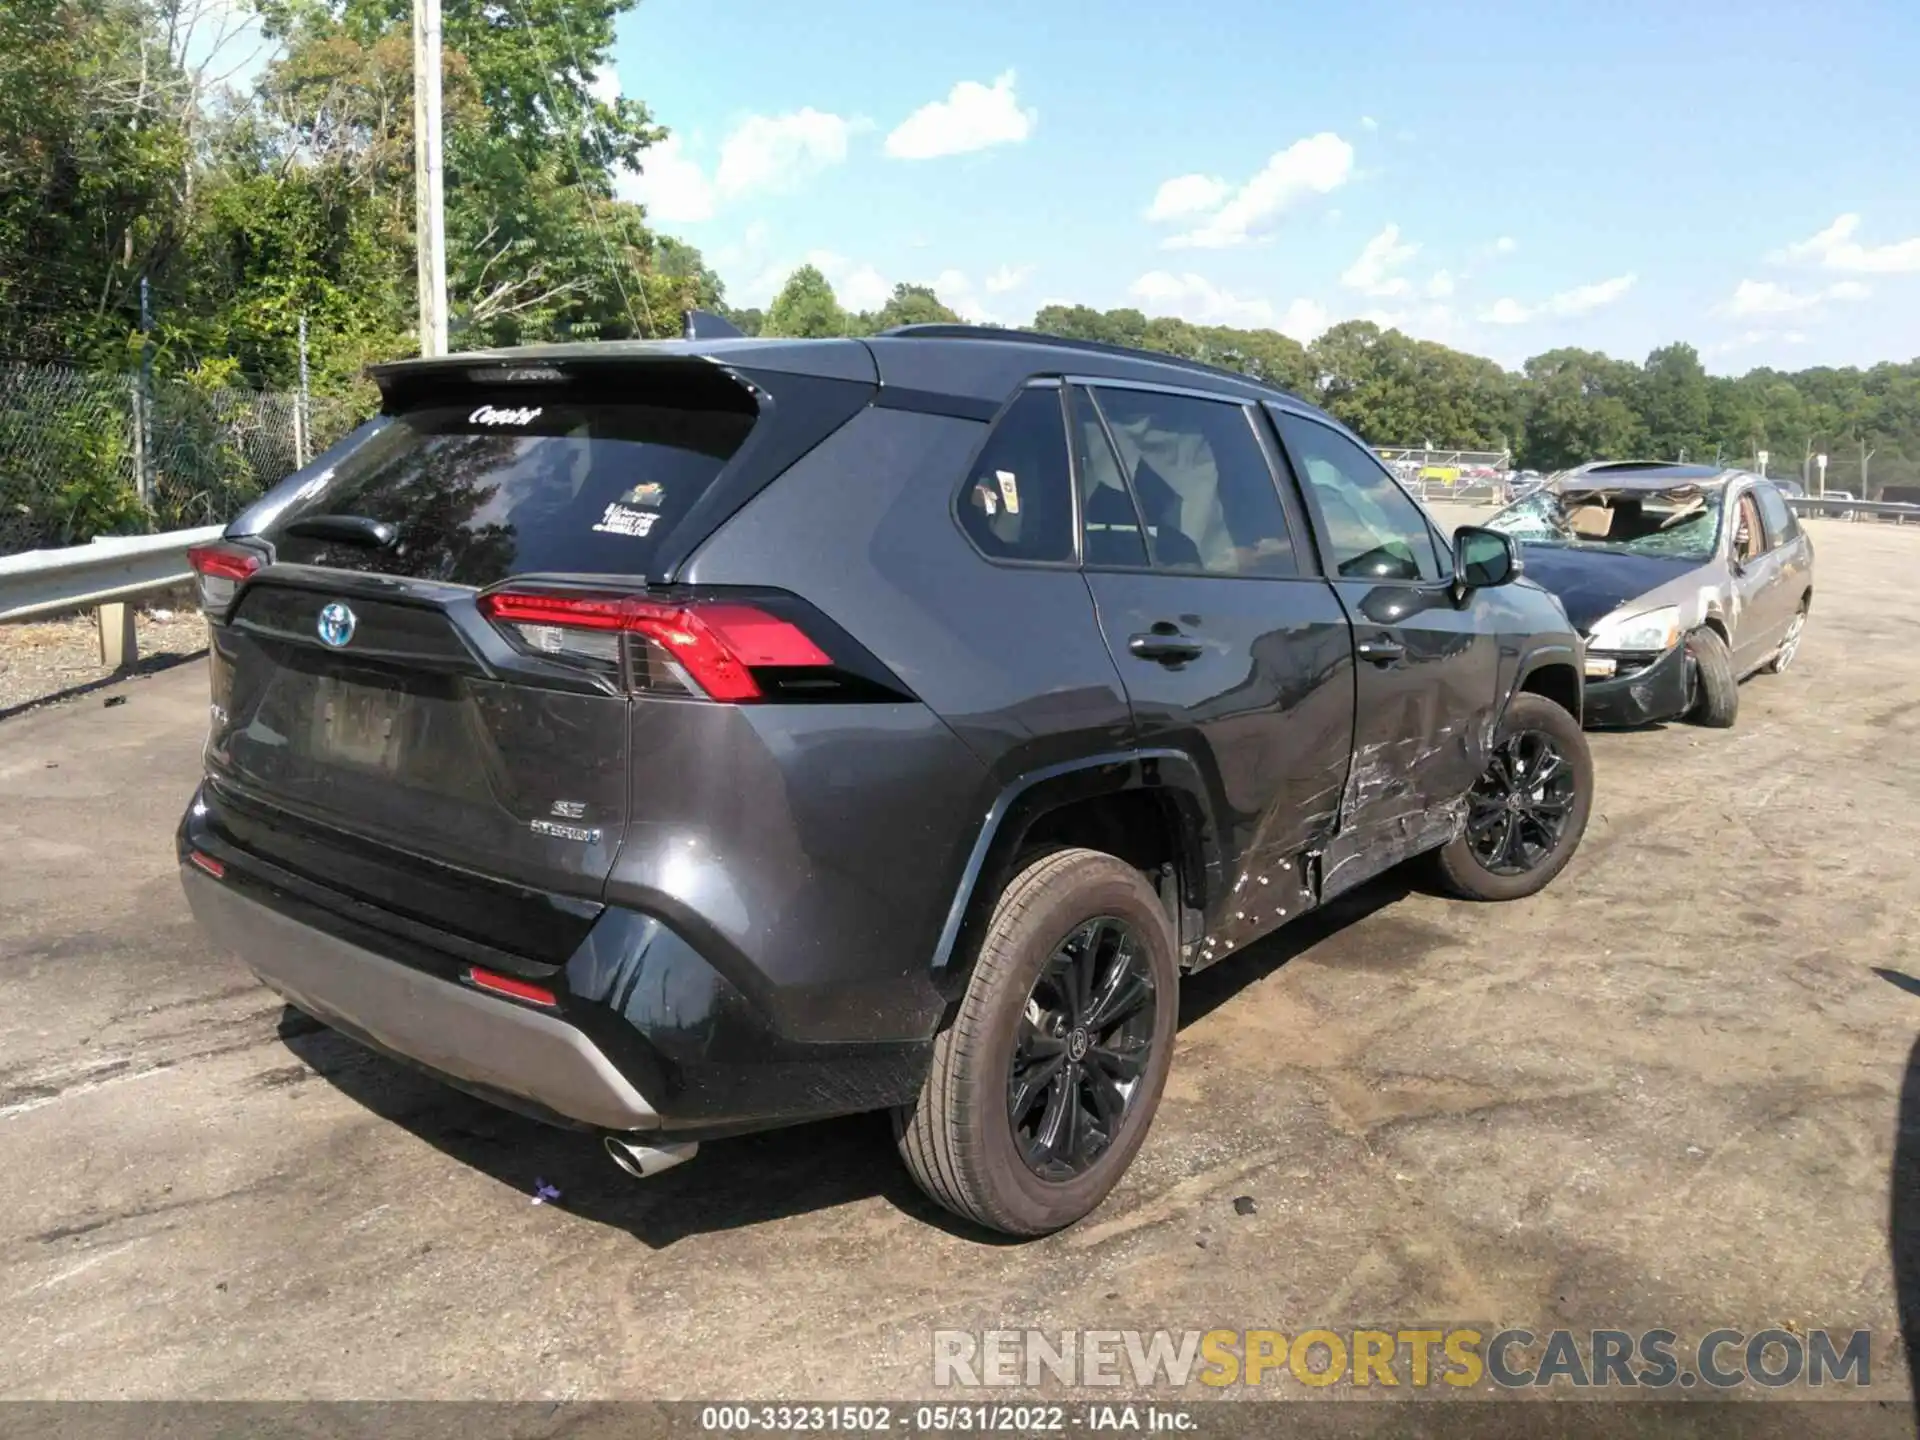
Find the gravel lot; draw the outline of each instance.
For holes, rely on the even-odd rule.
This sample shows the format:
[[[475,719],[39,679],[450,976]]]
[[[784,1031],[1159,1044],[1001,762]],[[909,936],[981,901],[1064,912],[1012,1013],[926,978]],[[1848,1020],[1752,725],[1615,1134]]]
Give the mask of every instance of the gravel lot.
[[[45,622],[25,622],[0,625],[0,717],[59,698],[73,698],[113,681],[115,673],[100,663],[98,628],[91,614]],[[136,614],[139,660],[128,677],[157,673],[205,651],[208,642],[205,621],[196,608],[153,606]]]
[[[1475,907],[1436,899],[1391,876],[1185,986],[1180,1045],[1162,1112],[1131,1176],[1089,1223],[1032,1246],[995,1244],[954,1227],[912,1190],[875,1116],[712,1145],[692,1164],[643,1185],[618,1174],[592,1144],[495,1112],[284,1014],[234,959],[205,950],[179,898],[170,832],[197,775],[206,681],[196,665],[97,691],[128,703],[61,705],[0,721],[0,813],[12,847],[0,875],[0,1154],[15,1185],[0,1221],[1,1397],[894,1397],[930,1394],[932,1329],[1477,1323],[1677,1330],[1872,1327],[1876,1394],[1906,1399],[1895,1265],[1920,1296],[1920,901],[1920,606],[1910,582],[1920,538],[1897,527],[1816,523],[1819,592],[1799,666],[1748,685],[1735,731],[1673,727],[1595,737],[1600,793],[1587,841],[1560,883],[1529,903]]]

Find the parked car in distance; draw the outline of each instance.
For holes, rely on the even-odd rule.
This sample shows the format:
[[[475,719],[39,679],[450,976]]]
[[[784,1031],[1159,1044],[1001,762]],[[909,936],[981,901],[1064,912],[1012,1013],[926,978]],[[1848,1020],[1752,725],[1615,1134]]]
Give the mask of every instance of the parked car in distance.
[[[1774,478],[1769,481],[1786,497],[1790,499],[1800,499],[1805,498],[1806,493],[1802,484],[1793,480],[1782,478]]]
[[[1857,498],[1851,491],[1836,489],[1827,489],[1814,498],[1815,505],[1819,507],[1817,513],[1824,517],[1840,518],[1851,521],[1857,519],[1859,512],[1834,506],[1830,507],[1820,503],[1824,501],[1852,502]]]
[[[1220,961],[1389,867],[1421,855],[1458,895],[1496,901],[1539,891],[1574,854],[1592,804],[1577,637],[1554,599],[1516,574],[1514,542],[1487,529],[1440,530],[1359,440],[1312,406],[1236,375],[1148,354],[1002,331],[932,325],[861,340],[687,340],[472,353],[378,367],[383,415],[274,490],[192,557],[211,628],[212,724],[204,779],[178,830],[183,885],[202,927],[299,1009],[492,1101],[600,1136],[623,1169],[654,1174],[716,1137],[858,1111],[890,1108],[904,1162],[932,1198],[983,1226],[1027,1236],[1069,1225],[1099,1204],[1143,1144],[1172,1061],[1180,975]]]
[[[1557,476],[1547,487],[1493,515],[1485,524],[1520,543],[1526,573],[1560,598],[1572,623],[1586,636],[1584,718],[1590,726],[1629,726],[1686,716],[1708,726],[1732,726],[1738,713],[1738,682],[1758,670],[1783,671],[1797,654],[1813,593],[1813,546],[1774,483],[1741,471],[1663,462],[1603,462]]]

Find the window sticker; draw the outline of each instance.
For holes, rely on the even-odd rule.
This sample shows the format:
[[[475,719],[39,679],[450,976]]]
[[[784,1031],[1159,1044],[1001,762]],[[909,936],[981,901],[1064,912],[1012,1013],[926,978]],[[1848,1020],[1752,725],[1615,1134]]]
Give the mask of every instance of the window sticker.
[[[623,505],[654,509],[659,509],[665,499],[666,487],[658,482],[646,482],[633,487],[620,496],[618,502]]]
[[[590,528],[595,532],[637,538],[646,537],[660,517],[656,512],[633,509],[617,501],[607,505],[600,520]]]
[[[1016,476],[1013,472],[1005,470],[996,470],[996,476],[1007,512],[1011,515],[1017,515],[1019,511],[1019,501]]]

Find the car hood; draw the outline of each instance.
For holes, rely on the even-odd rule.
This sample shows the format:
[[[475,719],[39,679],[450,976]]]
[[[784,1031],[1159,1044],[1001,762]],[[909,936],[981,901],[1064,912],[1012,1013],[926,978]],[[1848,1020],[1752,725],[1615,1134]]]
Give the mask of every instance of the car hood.
[[[1582,635],[1589,633],[1596,622],[1628,601],[1667,584],[1701,567],[1701,561],[1539,544],[1523,544],[1524,573],[1560,600],[1573,626]]]

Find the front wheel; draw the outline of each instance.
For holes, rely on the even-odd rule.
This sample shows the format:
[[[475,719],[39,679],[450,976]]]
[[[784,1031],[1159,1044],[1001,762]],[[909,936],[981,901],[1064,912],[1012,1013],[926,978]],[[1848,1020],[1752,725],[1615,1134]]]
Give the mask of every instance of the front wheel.
[[[1468,814],[1463,834],[1436,853],[1441,880],[1456,894],[1474,900],[1511,900],[1529,896],[1544,888],[1567,865],[1585,830],[1593,798],[1593,767],[1585,733],[1574,716],[1552,701],[1538,695],[1520,694],[1512,698],[1497,730],[1488,766],[1467,796]]]
[[[927,1195],[963,1217],[1008,1234],[1034,1236],[1058,1230],[1090,1213],[1121,1178],[1146,1136],[1169,1069],[1177,1014],[1176,949],[1171,927],[1156,892],[1141,874],[1113,856],[1085,849],[1065,849],[1038,858],[1019,872],[999,895],[957,1015],[936,1039],[930,1071],[918,1102],[896,1114],[896,1141],[908,1168]]]

